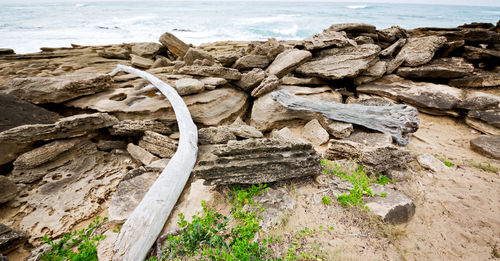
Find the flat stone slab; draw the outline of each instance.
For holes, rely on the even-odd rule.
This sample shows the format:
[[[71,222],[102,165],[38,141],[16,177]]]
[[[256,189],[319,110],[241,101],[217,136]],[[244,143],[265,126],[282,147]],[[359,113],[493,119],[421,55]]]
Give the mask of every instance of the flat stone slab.
[[[470,145],[473,150],[490,158],[496,159],[500,159],[500,135],[482,135],[470,141]]]
[[[495,87],[500,86],[500,73],[495,73],[497,74],[484,74],[480,75],[468,76],[463,78],[455,79],[451,80],[449,84],[453,86],[460,87],[478,88],[489,87]]]
[[[411,199],[404,194],[388,188],[375,184],[376,185],[372,185],[372,192],[376,194],[384,193],[385,197],[380,196],[370,197],[365,200],[365,204],[370,210],[372,212],[379,216],[384,222],[389,222],[394,224],[398,224],[408,222],[415,213],[415,205]]]
[[[450,58],[446,58],[436,59],[427,64],[421,66],[415,67],[400,67],[397,71],[397,75],[407,78],[425,79],[429,78],[446,79],[458,78],[470,75],[474,70],[474,66],[470,63],[466,62],[463,58],[455,57]]]
[[[19,231],[17,231],[5,225],[1,224],[0,225],[0,252],[2,253],[6,253],[10,251],[19,246],[26,241],[26,237],[27,238],[25,234]]]

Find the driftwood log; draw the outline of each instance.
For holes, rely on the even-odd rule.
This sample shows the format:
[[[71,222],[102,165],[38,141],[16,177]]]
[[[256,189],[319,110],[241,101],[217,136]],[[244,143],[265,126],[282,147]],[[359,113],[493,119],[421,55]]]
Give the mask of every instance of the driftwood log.
[[[289,109],[298,110],[303,110],[317,112],[330,119],[360,125],[373,130],[391,134],[394,141],[401,145],[408,145],[409,133],[413,133],[417,131],[419,127],[418,110],[411,106],[399,104],[391,106],[368,106],[357,104],[345,104],[333,102],[321,101],[312,100],[296,96],[285,90],[272,92],[271,98]]]
[[[183,190],[193,168],[197,157],[197,143],[198,139],[197,132],[197,128],[192,119],[189,111],[183,100],[173,88],[152,75],[128,66],[118,65],[116,69],[109,74],[114,75],[121,71],[127,72],[138,76],[149,81],[160,90],[163,95],[168,99],[172,106],[176,116],[180,134],[180,138],[178,148],[166,167],[139,204],[129,217],[123,226],[115,243],[113,251],[113,261],[133,261],[144,260],[149,250],[155,242],[180,195]]]

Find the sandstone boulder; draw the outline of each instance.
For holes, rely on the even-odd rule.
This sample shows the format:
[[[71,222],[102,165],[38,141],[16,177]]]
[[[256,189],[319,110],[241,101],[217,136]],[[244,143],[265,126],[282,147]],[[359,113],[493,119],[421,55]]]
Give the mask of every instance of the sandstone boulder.
[[[126,60],[130,59],[130,51],[127,49],[120,46],[113,46],[97,52],[97,54],[101,57],[111,59],[119,59]]]
[[[451,80],[449,84],[453,86],[459,87],[470,88],[494,87],[496,87],[500,86],[500,73],[495,73],[493,74],[483,74],[479,75],[467,76],[463,78],[455,79]]]
[[[142,135],[146,131],[151,131],[156,132],[162,134],[168,135],[172,133],[172,130],[169,128],[167,123],[159,121],[149,120],[124,120],[112,126],[109,130],[111,135],[124,136],[138,136]]]
[[[285,47],[274,38],[269,38],[267,41],[263,42],[251,42],[248,46],[246,51],[248,54],[259,55],[265,55],[268,57],[269,61],[273,61],[279,54],[285,50]]]
[[[386,195],[383,197],[380,196],[370,197],[365,200],[365,206],[367,206],[371,212],[375,213],[378,216],[385,222],[389,222],[394,224],[398,224],[408,222],[415,213],[415,205],[409,197],[402,193],[386,187],[376,184],[372,186],[372,192],[375,194],[382,194]]]
[[[214,144],[225,144],[229,141],[232,140],[236,140],[236,136],[225,126],[220,126],[216,127],[202,128],[198,130],[198,135],[199,143],[203,145]]]
[[[18,190],[16,184],[8,178],[4,176],[0,175],[0,205],[13,199],[16,197]]]
[[[465,93],[463,101],[457,106],[460,108],[470,110],[482,110],[498,108],[500,104],[500,96],[495,95],[490,93],[486,93],[477,91],[471,91],[469,90],[464,92]]]
[[[140,146],[150,152],[163,158],[171,158],[175,153],[177,149],[177,141],[167,136],[162,135],[158,133],[150,131],[145,131],[144,135],[139,142],[139,146]]]
[[[311,50],[322,49],[330,47],[342,47],[350,45],[356,45],[354,41],[348,38],[346,33],[342,31],[342,32],[335,31],[329,30],[325,30],[320,34],[316,34],[309,37],[303,40],[300,44],[305,49],[311,51]]]
[[[352,78],[357,76],[362,71],[366,70],[372,65],[377,62],[378,54],[380,51],[380,46],[369,44],[364,45],[352,46],[341,48],[324,49],[320,51],[316,57],[300,66],[296,69],[297,73],[309,76],[317,76],[328,79],[335,80],[345,78]]]
[[[203,50],[195,48],[189,48],[184,56],[184,61],[186,65],[191,66],[189,65],[194,65],[195,61],[199,60],[200,61],[206,60],[212,63],[212,65],[215,61],[215,58],[209,53]]]
[[[148,151],[143,148],[132,143],[127,144],[127,150],[130,155],[136,160],[146,166],[150,164],[155,161],[159,160],[159,159]]]
[[[353,131],[353,124],[332,120],[325,117],[320,117],[319,121],[323,128],[330,134],[334,137],[340,139],[345,138],[351,135]]]
[[[319,162],[319,157],[310,144],[300,143],[277,139],[248,139],[239,141],[231,141],[226,144],[212,145],[205,148],[201,148],[199,160],[193,172],[196,177],[204,179],[206,184],[253,184],[266,183],[298,177],[312,176],[320,173]]]
[[[269,63],[269,61],[266,55],[246,55],[236,60],[236,61],[233,66],[233,68],[240,70],[244,70],[256,68],[265,68]]]
[[[389,66],[388,73],[390,73],[395,69],[401,64],[412,67],[422,65],[428,63],[433,57],[436,51],[443,46],[446,41],[446,37],[434,36],[425,36],[427,37],[409,38],[407,43],[403,46],[401,50],[393,61]]]
[[[275,75],[271,74],[262,81],[259,85],[259,86],[252,90],[251,95],[253,97],[259,97],[274,90],[275,89],[279,86],[280,82],[279,78]]]
[[[348,33],[376,33],[376,27],[372,25],[363,23],[343,23],[341,24],[334,24],[330,26],[327,30],[334,31],[344,31]]]
[[[266,76],[264,71],[263,70],[258,68],[255,68],[250,71],[249,71],[242,73],[241,79],[235,83],[235,84],[243,90],[248,91],[252,90],[256,87],[263,81]]]
[[[451,58],[442,58],[434,60],[428,64],[416,67],[400,67],[397,71],[397,75],[407,78],[424,78],[424,79],[428,78],[449,79],[463,77],[471,74],[474,70],[474,66],[463,59],[464,58],[453,57]]]
[[[423,168],[428,169],[434,172],[438,173],[444,170],[446,167],[443,162],[442,162],[433,156],[429,154],[426,153],[418,156],[417,159],[418,162]]]
[[[59,103],[73,99],[82,96],[92,94],[106,90],[111,87],[111,78],[108,74],[90,73],[74,73],[51,77],[40,77],[18,78],[13,79],[8,86],[6,92],[10,94],[18,97],[26,101],[37,104],[50,103]]]
[[[475,61],[488,62],[490,62],[498,64],[498,59],[500,59],[500,51],[491,49],[481,48],[469,46],[465,46],[463,56],[467,59]]]
[[[468,112],[466,119],[466,123],[470,126],[484,133],[494,135],[500,135],[500,109],[496,108],[497,109],[477,110],[472,110]]]
[[[330,139],[328,148],[324,156],[328,159],[334,160],[339,159],[356,159],[365,169],[368,173],[378,173],[396,167],[403,166],[407,163],[413,160],[413,158],[410,152],[404,148],[392,145],[392,139],[390,134],[375,133],[357,132],[342,140]]]
[[[155,61],[149,58],[145,58],[137,55],[131,54],[131,64],[136,67],[144,69],[150,69],[154,62]]]
[[[204,83],[198,80],[194,79],[187,78],[183,78],[183,79],[176,80],[174,84],[175,88],[179,95],[183,96],[188,95],[199,93],[203,91],[204,89]]]
[[[276,58],[266,70],[266,73],[269,75],[273,74],[280,78],[291,72],[296,68],[311,58],[312,54],[308,51],[295,49],[291,49],[283,52],[279,54]]]
[[[26,241],[27,237],[23,232],[17,231],[5,225],[1,224],[0,225],[0,252],[3,253],[7,253],[23,244]]]
[[[160,38],[159,40],[161,44],[165,46],[169,51],[177,57],[184,57],[189,48],[189,46],[172,34],[167,32],[165,32]]]
[[[306,78],[298,77],[288,74],[290,75],[284,76],[281,80],[281,84],[286,85],[300,85],[309,86],[322,85],[326,85],[327,83],[326,81],[321,78],[317,77],[308,77]]]
[[[498,135],[482,135],[470,141],[470,145],[473,150],[490,158],[496,159],[500,159],[500,136]]]
[[[154,57],[162,50],[163,46],[160,44],[153,42],[144,42],[142,43],[134,43],[131,48],[131,52],[132,54],[146,58],[150,58],[150,59]]]
[[[263,136],[262,132],[259,131],[259,130],[252,126],[248,125],[244,122],[242,121],[240,117],[239,117],[230,125],[226,127],[236,136],[242,138],[262,138]]]
[[[329,134],[321,125],[318,121],[317,119],[314,119],[310,121],[303,127],[302,132],[302,137],[309,141],[314,145],[321,145],[329,141]]]

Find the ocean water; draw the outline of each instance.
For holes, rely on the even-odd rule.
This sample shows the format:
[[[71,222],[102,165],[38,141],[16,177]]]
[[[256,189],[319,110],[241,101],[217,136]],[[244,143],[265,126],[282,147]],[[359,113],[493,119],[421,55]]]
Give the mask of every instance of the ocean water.
[[[70,2],[25,1],[5,3],[0,2],[0,47],[12,48],[18,53],[38,52],[40,47],[63,47],[71,44],[94,45],[129,42],[157,41],[162,32],[170,31],[186,42],[197,45],[202,43],[225,40],[264,40],[270,37],[281,39],[301,39],[319,32],[335,23],[362,22],[376,25],[379,30],[396,24],[407,29],[426,26],[452,27],[471,22],[489,22],[496,23],[500,18],[500,7],[432,5],[372,3],[361,3],[315,2],[235,1],[128,1]]]

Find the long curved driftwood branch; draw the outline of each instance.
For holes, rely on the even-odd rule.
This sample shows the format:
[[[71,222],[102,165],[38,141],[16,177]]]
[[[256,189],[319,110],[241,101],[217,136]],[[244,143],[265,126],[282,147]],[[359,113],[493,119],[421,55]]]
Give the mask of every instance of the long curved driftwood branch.
[[[172,87],[150,74],[127,66],[119,65],[109,75],[114,75],[119,72],[124,71],[138,76],[149,81],[160,90],[163,95],[170,101],[176,116],[180,134],[180,139],[177,151],[171,159],[166,167],[139,204],[124,224],[115,243],[113,261],[137,261],[144,260],[151,247],[160,233],[170,213],[178,199],[187,181],[194,166],[197,156],[197,145],[198,137],[197,128],[192,119],[189,111],[186,105],[182,99]]]
[[[333,102],[311,100],[294,95],[285,90],[280,90],[272,93],[271,98],[286,107],[295,110],[302,110],[318,112],[322,113],[327,118],[340,121],[357,124],[365,127],[385,133],[390,133],[395,141],[401,145],[408,145],[409,134],[417,131],[419,127],[418,111],[414,107],[400,104],[391,106],[368,106],[357,104],[345,104]]]

